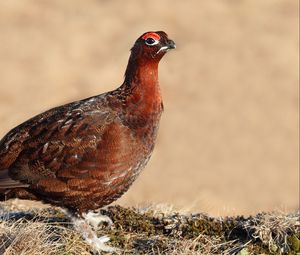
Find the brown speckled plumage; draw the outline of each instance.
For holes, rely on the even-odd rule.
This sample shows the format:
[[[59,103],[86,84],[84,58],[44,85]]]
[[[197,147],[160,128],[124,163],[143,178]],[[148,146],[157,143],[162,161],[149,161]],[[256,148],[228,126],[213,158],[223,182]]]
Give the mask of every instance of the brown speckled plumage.
[[[170,40],[164,32],[146,32],[136,41],[133,47],[125,75],[124,83],[116,90],[51,109],[30,119],[10,131],[0,142],[0,187],[1,199],[7,199],[17,197],[25,199],[39,199],[81,213],[93,209],[97,209],[112,202],[121,196],[129,187],[146,164],[154,147],[159,122],[163,107],[158,81],[158,62],[169,49],[175,48],[174,42]]]

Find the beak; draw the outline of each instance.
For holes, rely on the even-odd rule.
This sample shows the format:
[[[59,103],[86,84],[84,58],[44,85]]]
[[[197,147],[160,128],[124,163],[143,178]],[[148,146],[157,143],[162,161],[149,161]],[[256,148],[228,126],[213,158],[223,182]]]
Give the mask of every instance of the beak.
[[[163,46],[158,50],[156,54],[159,54],[161,52],[166,52],[172,49],[175,49],[176,47],[176,45],[174,41],[172,40],[167,40],[167,41],[164,46]]]
[[[176,47],[176,45],[174,41],[172,40],[168,40],[166,44],[166,45],[168,48],[169,49],[175,49]]]

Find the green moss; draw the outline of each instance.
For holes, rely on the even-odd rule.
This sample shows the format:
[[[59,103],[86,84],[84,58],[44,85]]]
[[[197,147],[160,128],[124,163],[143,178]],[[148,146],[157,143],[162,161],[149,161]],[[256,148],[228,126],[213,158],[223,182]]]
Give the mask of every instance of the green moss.
[[[290,245],[292,251],[296,252],[300,252],[300,242],[299,238],[300,236],[300,232],[299,232],[295,234],[290,236],[289,238],[288,236],[288,242]]]
[[[183,215],[178,213],[168,214],[161,213],[157,214],[150,210],[141,212],[140,210],[133,208],[124,208],[120,206],[112,206],[102,210],[101,213],[110,217],[113,221],[113,225],[102,224],[98,230],[98,236],[108,235],[110,238],[110,245],[122,249],[121,254],[167,254],[173,251],[182,251],[183,247],[188,247],[181,253],[186,254],[196,252],[199,254],[235,254],[239,255],[258,254],[278,254],[280,249],[281,254],[295,254],[300,253],[300,230],[298,225],[290,225],[288,216],[281,216],[283,220],[287,219],[281,226],[279,221],[272,225],[273,217],[275,220],[282,219],[270,214],[262,214],[252,217],[236,217],[216,218],[210,217],[204,214],[197,214]],[[23,224],[29,221],[37,221],[44,222],[51,225],[48,229],[50,238],[49,242],[58,242],[61,236],[64,235],[64,229],[71,228],[70,219],[59,210],[53,209],[45,209],[38,212],[23,212],[19,215],[24,215],[27,217]],[[255,231],[261,228],[263,229],[268,228],[276,241],[273,246],[270,246],[268,240],[260,240],[264,237],[259,237]],[[70,244],[60,245],[60,254],[73,254],[70,250]],[[85,244],[80,238],[75,231],[74,236],[70,236],[71,242]],[[278,233],[282,234],[279,239],[275,238]],[[15,216],[11,221],[18,220]],[[73,240],[77,238],[78,242]],[[287,237],[288,243],[285,243]]]
[[[219,242],[224,243],[224,245],[219,245],[217,254],[228,249],[236,250],[236,254],[270,254],[270,252],[277,253],[279,248],[276,245],[276,250],[272,250],[272,247],[266,247],[260,240],[253,236],[254,227],[258,224],[262,224],[263,214],[259,215],[259,218],[251,217],[248,218],[242,217],[213,218],[204,214],[184,215],[176,213],[169,215],[160,214],[159,216],[155,215],[152,211],[141,213],[137,209],[123,208],[119,206],[115,206],[101,212],[107,215],[113,220],[114,224],[108,233],[111,237],[113,245],[129,250],[132,249],[137,250],[142,254],[149,254],[155,250],[163,251],[180,243],[189,240],[194,240],[201,235],[207,236],[207,238],[218,238]],[[294,237],[290,239],[290,250],[298,251],[299,240]],[[205,245],[200,242],[192,247],[193,249],[201,251]],[[248,242],[247,248],[243,245]],[[231,243],[230,240],[236,241]]]

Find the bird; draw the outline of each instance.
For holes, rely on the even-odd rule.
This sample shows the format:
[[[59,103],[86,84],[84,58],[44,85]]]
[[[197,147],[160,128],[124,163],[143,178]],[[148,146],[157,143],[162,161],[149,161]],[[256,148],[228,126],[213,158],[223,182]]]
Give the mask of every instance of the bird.
[[[175,43],[164,31],[149,31],[141,35],[135,42],[132,48],[122,84],[114,90],[84,99],[53,108],[35,116],[14,128],[0,140],[0,200],[8,200],[13,198],[39,200],[66,209],[70,215],[76,215],[74,223],[79,228],[88,221],[90,225],[97,225],[93,219],[101,216],[95,215],[95,211],[113,202],[126,192],[149,160],[154,148],[161,116],[163,109],[163,104],[158,77],[158,65],[163,56],[170,50],[177,48]],[[97,242],[96,249],[110,250],[104,244],[109,238],[97,238],[90,230],[82,234],[89,243]]]

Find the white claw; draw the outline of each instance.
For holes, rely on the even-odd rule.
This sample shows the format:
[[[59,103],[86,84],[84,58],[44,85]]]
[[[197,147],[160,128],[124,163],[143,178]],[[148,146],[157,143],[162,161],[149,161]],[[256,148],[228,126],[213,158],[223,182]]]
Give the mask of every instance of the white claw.
[[[119,250],[117,248],[106,245],[105,243],[109,241],[111,239],[107,236],[102,236],[93,240],[93,244],[91,244],[94,248],[94,249],[98,251],[111,252],[115,252]]]

